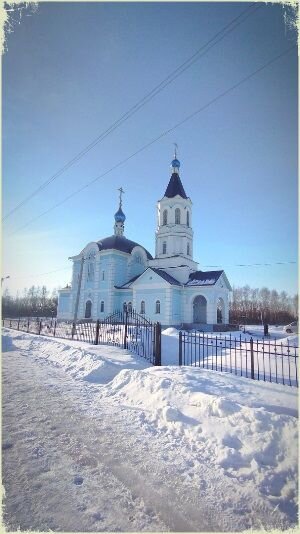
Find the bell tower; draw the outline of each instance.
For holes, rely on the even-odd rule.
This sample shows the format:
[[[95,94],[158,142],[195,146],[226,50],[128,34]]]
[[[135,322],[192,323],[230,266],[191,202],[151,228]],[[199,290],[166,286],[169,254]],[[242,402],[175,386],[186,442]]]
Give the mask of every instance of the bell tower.
[[[192,218],[192,201],[186,194],[180,178],[180,162],[177,158],[177,151],[175,147],[174,158],[171,163],[171,176],[163,198],[157,202],[157,228],[155,236],[155,259],[150,262],[153,266],[160,267],[166,270],[176,278],[181,281],[180,278],[187,279],[190,272],[196,270],[198,264],[193,261],[193,241]],[[178,269],[183,267],[187,269]]]

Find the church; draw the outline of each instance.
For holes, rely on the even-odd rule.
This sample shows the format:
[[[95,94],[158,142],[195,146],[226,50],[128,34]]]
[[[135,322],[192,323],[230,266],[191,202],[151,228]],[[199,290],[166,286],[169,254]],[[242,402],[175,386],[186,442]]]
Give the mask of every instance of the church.
[[[204,330],[212,329],[216,325],[226,325],[229,321],[229,295],[231,287],[224,271],[201,271],[193,257],[192,202],[186,194],[180,176],[180,163],[175,152],[174,158],[171,164],[171,176],[162,199],[157,202],[157,227],[155,235],[155,258],[141,245],[125,237],[125,215],[122,208],[122,188],[120,188],[119,208],[114,217],[114,234],[98,241],[88,243],[79,254],[70,258],[73,262],[72,284],[59,291],[57,315],[59,319],[103,319],[115,312],[124,308],[133,309],[152,321],[158,321],[164,326],[188,326]]]

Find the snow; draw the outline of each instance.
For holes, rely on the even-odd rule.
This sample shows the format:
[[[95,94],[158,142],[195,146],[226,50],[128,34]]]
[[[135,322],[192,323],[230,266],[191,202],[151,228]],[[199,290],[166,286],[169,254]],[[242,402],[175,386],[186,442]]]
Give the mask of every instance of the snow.
[[[214,285],[216,281],[215,279],[208,279],[200,280],[194,279],[196,280],[190,280],[185,284],[188,286],[195,286],[210,285]]]
[[[250,339],[253,339],[255,378],[268,381],[283,383],[291,385],[297,385],[297,353],[295,348],[298,347],[298,335],[288,335],[282,327],[270,327],[270,336],[263,336],[263,325],[247,326],[246,332],[231,332],[231,338],[229,332],[200,332],[195,330],[184,333],[183,365],[200,365],[205,368],[219,370],[226,372],[232,372],[246,377],[251,376],[250,347]],[[179,330],[173,327],[162,330],[162,365],[178,365],[179,359]],[[216,359],[216,346],[218,346],[218,355]],[[205,340],[203,347],[200,338]]]
[[[150,365],[144,360],[135,358],[133,354],[126,350],[116,350],[115,346],[101,345],[94,346],[80,341],[65,340],[28,334],[6,331],[11,334],[3,339],[6,347],[13,347],[17,344],[17,348],[38,356],[35,357],[47,359],[54,363],[57,367],[61,367],[73,378],[77,380],[86,380],[90,382],[101,383],[106,383],[112,380],[119,372],[122,368],[131,369],[144,369]]]
[[[95,444],[102,456],[113,454],[122,461],[114,475],[121,478],[130,492],[135,478],[143,475],[135,490],[143,493],[143,505],[139,512],[140,522],[133,524],[141,530],[161,529],[182,530],[240,530],[254,528],[290,528],[297,524],[297,462],[298,458],[297,388],[258,381],[200,368],[165,365],[155,368],[142,359],[116,347],[90,345],[80,342],[59,340],[3,329],[3,350],[12,357],[19,352],[26,360],[41,366],[46,378],[52,369],[84,390],[89,403],[81,399],[81,406],[92,430],[98,419],[110,421],[110,451],[102,451],[101,442]],[[173,327],[163,331],[162,342],[167,352],[166,359],[170,361],[178,345],[178,332]],[[152,523],[145,519],[145,503],[148,499],[155,512]],[[139,466],[130,477],[130,465]],[[81,488],[80,477],[73,482]],[[5,454],[12,450],[6,442]],[[36,448],[36,455],[42,454],[43,449]],[[109,437],[104,430],[98,435]],[[126,439],[119,437],[127,430]],[[117,469],[110,463],[108,469]]]

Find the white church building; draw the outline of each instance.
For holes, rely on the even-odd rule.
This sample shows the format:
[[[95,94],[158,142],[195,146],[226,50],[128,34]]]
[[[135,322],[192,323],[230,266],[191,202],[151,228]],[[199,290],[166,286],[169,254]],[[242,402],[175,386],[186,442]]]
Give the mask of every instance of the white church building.
[[[59,291],[57,316],[68,320],[88,318],[101,320],[126,306],[154,321],[158,321],[164,326],[174,326],[189,325],[203,330],[211,328],[215,325],[229,324],[229,294],[231,287],[224,271],[198,271],[198,263],[193,260],[192,201],[186,194],[179,175],[180,163],[175,154],[171,166],[172,170],[170,179],[163,197],[157,204],[157,229],[155,235],[155,258],[143,246],[125,237],[124,232],[125,215],[122,209],[122,187],[120,191],[119,208],[115,215],[114,234],[98,241],[88,243],[80,253],[70,258],[73,262],[72,284]]]

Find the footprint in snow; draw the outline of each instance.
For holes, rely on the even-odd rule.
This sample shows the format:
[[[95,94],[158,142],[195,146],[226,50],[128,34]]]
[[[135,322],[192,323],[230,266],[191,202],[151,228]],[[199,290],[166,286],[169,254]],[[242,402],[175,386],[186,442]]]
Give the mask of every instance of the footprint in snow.
[[[78,475],[77,474],[74,478],[74,484],[78,486],[83,484],[83,477],[82,477]]]
[[[11,449],[13,447],[13,443],[11,442],[5,442],[3,443],[2,444],[2,448],[3,452],[5,450]]]
[[[92,514],[92,519],[93,517],[94,521],[103,521],[104,518],[100,512],[97,512]]]

